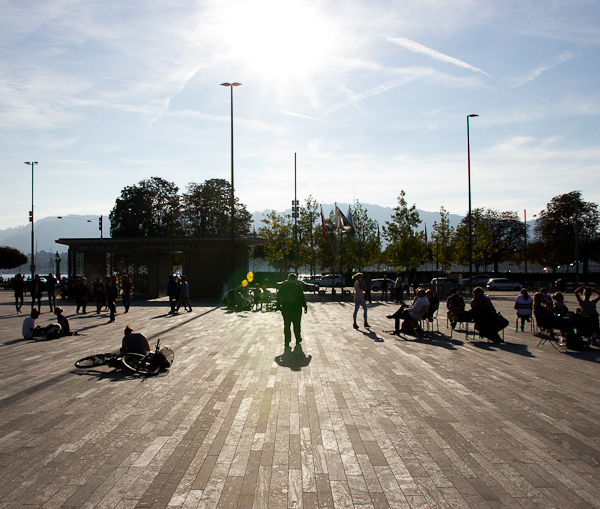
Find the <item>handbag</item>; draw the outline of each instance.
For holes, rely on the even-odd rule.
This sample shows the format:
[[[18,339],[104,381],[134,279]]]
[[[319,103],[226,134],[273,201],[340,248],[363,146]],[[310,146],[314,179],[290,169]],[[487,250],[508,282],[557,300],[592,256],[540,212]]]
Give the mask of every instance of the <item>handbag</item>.
[[[497,318],[497,329],[498,331],[502,330],[508,326],[509,324],[509,320],[502,316],[501,313],[498,313]]]

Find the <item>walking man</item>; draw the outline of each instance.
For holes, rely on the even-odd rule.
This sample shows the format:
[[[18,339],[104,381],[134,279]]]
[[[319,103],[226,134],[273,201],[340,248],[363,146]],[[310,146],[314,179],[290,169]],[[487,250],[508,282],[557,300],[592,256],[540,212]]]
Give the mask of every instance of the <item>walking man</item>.
[[[294,273],[290,273],[286,282],[282,284],[277,294],[277,306],[281,311],[284,322],[284,338],[286,350],[290,348],[291,336],[290,326],[293,325],[297,348],[302,343],[301,333],[301,326],[302,308],[304,308],[304,313],[307,314],[307,306],[304,294],[302,288],[297,282],[297,275]]]

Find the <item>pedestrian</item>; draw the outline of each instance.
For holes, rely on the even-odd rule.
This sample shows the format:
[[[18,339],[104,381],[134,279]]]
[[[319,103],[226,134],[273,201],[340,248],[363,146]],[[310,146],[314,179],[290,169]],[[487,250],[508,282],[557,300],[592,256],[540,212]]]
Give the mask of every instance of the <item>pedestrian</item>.
[[[419,286],[419,280],[417,275],[415,274],[412,281],[413,289],[415,295],[417,295],[418,290]]]
[[[21,310],[24,300],[24,296],[25,286],[22,275],[19,272],[15,277],[12,283],[13,291],[14,289],[15,305],[17,314],[21,314]]]
[[[175,307],[177,302],[178,292],[178,285],[175,276],[171,273],[167,286],[167,293],[169,300],[170,309],[169,314],[175,314]]]
[[[181,277],[181,281],[180,296],[176,311],[178,312],[182,304],[187,311],[189,312],[193,311],[189,297],[189,285],[186,276],[182,275]]]
[[[107,286],[106,294],[107,304],[110,311],[110,317],[109,322],[115,322],[116,308],[116,300],[118,291],[117,280],[116,275],[112,275]]]
[[[122,286],[123,300],[123,305],[125,309],[124,313],[128,313],[130,306],[130,296],[133,285],[128,275],[123,276]]]
[[[354,287],[355,291],[354,295],[354,299],[355,307],[353,317],[353,326],[355,330],[359,328],[356,322],[356,319],[359,308],[362,307],[363,309],[364,325],[365,329],[370,327],[367,320],[367,308],[364,293],[366,290],[366,286],[363,274],[361,273],[357,273],[353,276],[354,282],[355,280]]]
[[[384,274],[383,280],[382,280],[380,285],[382,292],[381,302],[382,301],[388,301],[388,295],[389,281],[386,274]]]
[[[50,311],[52,312],[55,307],[56,309],[56,302],[57,280],[50,272],[46,279],[47,283],[47,289]]]
[[[408,276],[409,275],[405,274],[403,281],[404,292],[406,293],[407,297],[411,296],[410,295],[410,286]]]
[[[256,283],[254,291],[254,303],[256,307],[256,311],[258,311],[260,306],[260,310],[262,310],[262,294],[261,287],[259,283]]]
[[[365,300],[366,300],[370,303],[372,303],[371,295],[372,287],[372,278],[370,274],[366,276],[365,284],[366,288],[365,295]]]
[[[43,293],[42,290],[42,282],[39,274],[35,274],[34,279],[31,285],[32,309],[35,307],[36,300],[38,304],[38,312],[41,313],[41,301]]]
[[[291,332],[290,327],[293,326],[296,343],[296,348],[301,348],[300,345],[302,341],[301,334],[301,326],[302,308],[304,308],[304,313],[307,314],[307,306],[303,290],[297,282],[297,275],[294,273],[290,273],[286,282],[281,285],[277,294],[277,307],[281,311],[284,322],[284,345],[286,350],[290,350]]]
[[[395,282],[394,286],[395,298],[395,302],[397,303],[402,302],[403,288],[402,282],[402,278],[400,273],[398,273]]]
[[[96,277],[95,281],[92,287],[92,293],[94,297],[96,304],[96,310],[97,314],[100,314],[105,298],[105,294],[106,290],[101,278],[100,277]]]
[[[76,298],[77,306],[76,313],[79,313],[81,307],[83,314],[86,314],[87,301],[89,289],[86,283],[86,278],[82,276],[76,290]]]

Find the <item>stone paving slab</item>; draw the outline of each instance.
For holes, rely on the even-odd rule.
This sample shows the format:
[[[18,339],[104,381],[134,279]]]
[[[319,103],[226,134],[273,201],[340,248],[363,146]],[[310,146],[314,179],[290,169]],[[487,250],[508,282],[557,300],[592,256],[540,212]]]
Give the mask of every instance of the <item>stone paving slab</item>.
[[[304,362],[283,360],[282,320],[279,313],[246,312],[237,314],[197,301],[193,312],[170,316],[166,301],[134,302],[129,315],[118,314],[115,324],[108,323],[108,313],[76,315],[73,303],[61,302],[72,325],[81,335],[50,341],[28,341],[21,338],[22,315],[16,315],[10,292],[1,292],[0,303],[0,508],[365,508],[576,508],[600,507],[600,388],[598,382],[600,350],[594,347],[586,353],[560,353],[548,344],[536,348],[539,339],[530,332],[514,332],[514,294],[492,294],[493,303],[512,321],[506,332],[507,345],[492,345],[460,330],[450,338],[443,309],[438,320],[440,332],[424,339],[403,340],[389,334],[394,323],[384,317],[396,308],[394,304],[375,302],[369,306],[370,331],[351,329],[353,304],[328,301],[309,303],[309,313],[303,317]],[[126,324],[146,334],[153,345],[158,338],[176,352],[171,372],[147,379],[106,367],[80,371],[72,364],[80,357],[117,348]],[[38,323],[49,324],[53,315],[44,309]],[[567,306],[575,308],[572,296],[567,296]]]

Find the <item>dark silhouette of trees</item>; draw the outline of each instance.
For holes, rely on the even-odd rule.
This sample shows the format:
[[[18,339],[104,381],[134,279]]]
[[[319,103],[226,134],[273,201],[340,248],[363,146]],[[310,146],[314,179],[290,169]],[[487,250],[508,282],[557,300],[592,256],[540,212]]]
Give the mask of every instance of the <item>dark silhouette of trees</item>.
[[[180,218],[180,204],[177,185],[158,177],[154,177],[141,181],[137,185],[125,187],[110,214],[111,230],[111,237],[176,237],[182,234]]]
[[[24,265],[28,263],[28,257],[18,249],[6,246],[2,246],[0,249],[0,269],[12,269]]]
[[[191,183],[187,186],[187,192],[182,195],[181,200],[182,204],[181,219],[184,234],[188,236],[225,236],[230,235],[231,207],[231,184],[223,179],[210,179],[201,184]],[[244,205],[240,203],[238,198],[235,198],[234,228],[236,236],[249,235],[252,222],[252,217]]]

